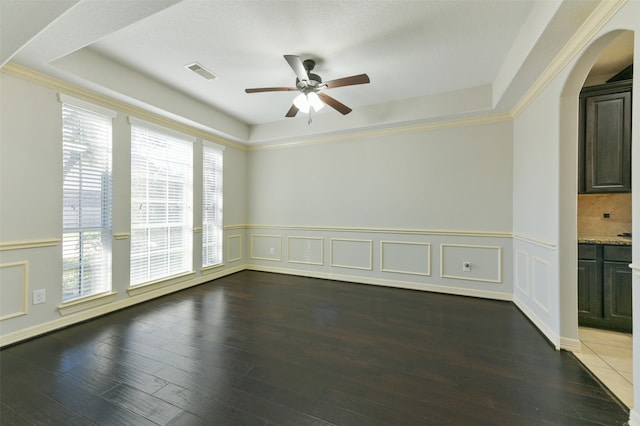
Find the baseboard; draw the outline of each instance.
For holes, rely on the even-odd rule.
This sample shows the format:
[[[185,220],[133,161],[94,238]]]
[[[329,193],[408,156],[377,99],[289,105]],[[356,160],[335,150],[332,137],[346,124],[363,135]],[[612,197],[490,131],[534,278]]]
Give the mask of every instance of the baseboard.
[[[19,330],[15,332],[0,336],[0,348],[9,345],[13,344],[45,334],[113,312],[166,295],[195,286],[247,269],[247,265],[240,265],[232,268],[225,269],[217,272],[208,274],[183,282],[170,286],[160,288],[156,290],[130,297],[123,300],[89,309],[73,314],[45,323]]]
[[[629,414],[629,418],[628,425],[631,426],[640,426],[640,412],[636,411],[635,409],[631,409]]]
[[[247,269],[257,271],[277,273],[302,276],[313,278],[328,279],[332,280],[397,288],[416,290],[481,298],[496,300],[512,301],[512,294],[510,293],[454,287],[436,284],[429,284],[413,282],[388,280],[384,279],[350,275],[344,275],[327,272],[321,272],[292,269],[261,265],[247,265]]]
[[[543,322],[533,311],[529,309],[527,305],[520,300],[515,294],[512,300],[516,306],[538,329],[556,350],[560,350],[561,348],[560,337]]]
[[[562,337],[560,337],[560,349],[572,352],[581,352],[582,348],[582,345],[580,340],[578,339],[574,339]]]
[[[512,301],[512,295],[508,293],[459,288],[441,285],[396,281],[367,277],[308,271],[257,265],[242,264],[231,268],[211,273],[186,281],[129,297],[129,298],[112,303],[85,310],[41,324],[23,329],[0,336],[0,348],[39,336],[48,333],[141,303],[213,280],[245,270],[251,270],[309,277],[389,287],[424,291],[497,300]]]
[[[557,349],[575,350],[580,348],[580,340],[570,339],[561,339],[527,308],[526,305],[509,293],[454,287],[437,284],[430,284],[382,279],[378,278],[338,274],[327,272],[308,271],[260,265],[243,264],[195,278],[175,285],[164,287],[109,304],[86,310],[45,323],[0,336],[0,347],[6,346],[85,321],[169,294],[235,273],[245,270],[250,270],[276,273],[373,285],[431,292],[496,300],[511,301],[524,313],[552,344]]]

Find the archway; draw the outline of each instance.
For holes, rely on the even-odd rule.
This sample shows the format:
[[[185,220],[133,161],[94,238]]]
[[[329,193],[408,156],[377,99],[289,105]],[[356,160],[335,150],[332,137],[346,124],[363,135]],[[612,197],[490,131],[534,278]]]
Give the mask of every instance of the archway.
[[[626,30],[616,30],[603,35],[591,43],[580,57],[571,71],[564,85],[560,102],[560,143],[559,162],[560,168],[559,209],[559,269],[560,291],[560,328],[561,338],[568,348],[581,346],[578,336],[577,252],[577,202],[576,197],[578,186],[578,118],[579,111],[578,100],[580,91],[590,71],[597,60],[615,38],[621,35]]]

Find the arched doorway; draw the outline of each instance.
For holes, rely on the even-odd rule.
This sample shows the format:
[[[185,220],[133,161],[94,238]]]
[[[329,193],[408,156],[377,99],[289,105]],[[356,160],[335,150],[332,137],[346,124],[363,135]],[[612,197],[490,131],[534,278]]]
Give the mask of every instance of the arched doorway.
[[[578,165],[578,100],[579,94],[588,75],[595,63],[612,42],[626,30],[618,30],[607,33],[596,40],[585,50],[571,71],[562,92],[560,106],[560,171],[559,258],[560,288],[560,326],[562,338],[579,346],[578,334],[577,271],[577,213]]]

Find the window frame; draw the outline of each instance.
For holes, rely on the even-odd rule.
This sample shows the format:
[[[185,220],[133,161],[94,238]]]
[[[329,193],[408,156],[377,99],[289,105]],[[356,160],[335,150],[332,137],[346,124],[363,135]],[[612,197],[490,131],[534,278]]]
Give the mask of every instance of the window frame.
[[[193,155],[195,138],[185,134],[129,116],[131,127],[131,173],[130,264],[130,289],[164,280],[193,271],[193,176],[194,168]],[[143,165],[147,169],[142,173],[138,173]],[[180,217],[181,221],[174,221],[173,217]]]
[[[203,269],[216,267],[224,264],[223,245],[223,222],[224,218],[223,209],[224,174],[224,147],[205,140],[203,140],[202,147],[202,242],[201,246],[202,254],[201,265]],[[212,163],[207,164],[208,157],[214,157]],[[212,209],[215,214],[208,214]],[[213,251],[212,255],[209,250]]]
[[[62,155],[62,269],[61,298],[63,303],[69,303],[111,292],[112,286],[112,224],[113,198],[112,194],[113,180],[113,121],[117,114],[116,112],[88,102],[59,93],[58,97],[61,105]],[[75,290],[66,287],[68,282],[75,282]],[[98,214],[95,204],[99,200]]]

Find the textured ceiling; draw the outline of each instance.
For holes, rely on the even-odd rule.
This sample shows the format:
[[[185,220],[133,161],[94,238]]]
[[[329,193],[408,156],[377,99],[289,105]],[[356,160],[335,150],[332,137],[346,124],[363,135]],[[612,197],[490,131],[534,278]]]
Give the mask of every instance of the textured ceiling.
[[[395,1],[391,0],[311,1],[235,0],[221,1],[187,0],[181,1],[107,0],[52,2],[41,1],[19,2],[24,6],[15,8],[16,0],[0,0],[3,24],[19,18],[24,25],[2,29],[3,44],[10,47],[0,57],[112,96],[188,119],[238,140],[248,142],[320,132],[326,133],[422,120],[429,116],[485,111],[518,96],[555,54],[601,1],[591,0],[555,2],[527,0],[453,0]],[[355,110],[346,117],[327,107],[317,114],[311,127],[300,113],[295,119],[284,119],[296,92],[244,93],[246,87],[295,86],[295,75],[283,57],[287,53],[317,60],[316,73],[329,80],[367,72],[371,84],[331,89],[328,93]],[[221,78],[208,81],[183,67],[197,61]]]

